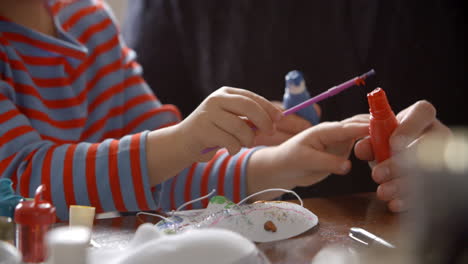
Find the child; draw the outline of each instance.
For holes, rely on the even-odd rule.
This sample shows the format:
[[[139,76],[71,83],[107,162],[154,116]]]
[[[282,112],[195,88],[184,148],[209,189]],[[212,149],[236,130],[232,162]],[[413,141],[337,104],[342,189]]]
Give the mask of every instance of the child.
[[[346,174],[351,165],[347,158],[355,140],[368,134],[367,118],[357,116],[341,122],[321,124],[305,131],[278,146],[265,148],[243,149],[254,145],[256,134],[239,116],[245,116],[259,128],[257,134],[273,134],[276,121],[281,120],[281,112],[265,99],[248,91],[226,87],[211,94],[193,113],[180,123],[180,115],[174,106],[161,104],[151,93],[141,77],[141,69],[135,61],[135,54],[124,45],[103,1],[95,0],[61,1],[27,0],[2,0],[0,4],[0,167],[0,176],[12,179],[19,194],[30,198],[38,185],[45,184],[47,188],[44,198],[56,205],[59,218],[66,219],[69,206],[75,204],[96,206],[98,212],[109,211],[132,211],[176,208],[180,204],[206,194],[213,189],[237,202],[249,194],[271,187],[291,188],[316,183],[331,173]],[[228,150],[204,152],[205,148],[224,147]],[[262,198],[271,200],[273,194],[266,194]],[[206,202],[198,202],[195,206],[203,206]]]

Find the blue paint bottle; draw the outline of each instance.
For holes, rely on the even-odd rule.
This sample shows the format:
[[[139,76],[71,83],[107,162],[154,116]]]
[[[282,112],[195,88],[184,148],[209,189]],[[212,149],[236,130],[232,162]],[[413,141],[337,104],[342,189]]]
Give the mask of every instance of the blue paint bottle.
[[[305,81],[301,72],[295,70],[288,73],[285,77],[285,91],[283,99],[283,105],[286,110],[301,103],[311,98],[311,97],[306,87]],[[307,120],[312,124],[315,125],[319,123],[319,117],[314,107],[312,105],[300,110],[296,114]]]

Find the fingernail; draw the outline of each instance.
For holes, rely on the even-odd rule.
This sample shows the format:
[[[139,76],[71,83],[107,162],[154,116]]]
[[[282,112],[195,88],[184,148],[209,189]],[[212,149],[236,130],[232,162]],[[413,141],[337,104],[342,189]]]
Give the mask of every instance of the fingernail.
[[[392,203],[392,205],[390,209],[392,210],[390,211],[398,212],[402,212],[404,210],[405,206],[405,202],[401,200],[394,200],[390,203]]]
[[[393,184],[388,184],[384,186],[383,189],[384,196],[389,197],[393,196],[396,192],[397,190],[395,185]]]
[[[342,173],[346,173],[350,170],[350,166],[349,162],[344,162],[340,167],[340,169]]]
[[[399,152],[403,150],[408,146],[410,141],[408,137],[406,136],[395,136],[391,141],[391,147],[394,153],[395,152]]]
[[[404,203],[402,200],[396,200],[395,203],[396,207],[401,210],[402,209],[403,209],[405,204]]]
[[[374,170],[374,179],[377,183],[381,183],[385,181],[389,177],[390,173],[390,172],[389,168],[384,166],[379,166],[381,167],[376,167]]]

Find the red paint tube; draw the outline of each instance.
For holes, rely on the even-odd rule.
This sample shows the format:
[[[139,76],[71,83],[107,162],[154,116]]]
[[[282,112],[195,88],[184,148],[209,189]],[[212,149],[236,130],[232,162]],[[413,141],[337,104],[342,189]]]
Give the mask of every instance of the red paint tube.
[[[375,160],[379,163],[391,157],[391,152],[389,140],[391,135],[398,125],[398,122],[389,104],[385,93],[383,89],[378,88],[367,95],[369,105],[370,119],[370,137]]]

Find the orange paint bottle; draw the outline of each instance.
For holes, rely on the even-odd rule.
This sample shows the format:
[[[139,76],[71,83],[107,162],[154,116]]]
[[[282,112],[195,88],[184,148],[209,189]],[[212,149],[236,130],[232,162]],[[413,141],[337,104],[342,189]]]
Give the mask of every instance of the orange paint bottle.
[[[389,104],[385,93],[383,89],[378,88],[367,95],[369,105],[370,119],[370,137],[375,160],[379,163],[387,159],[391,156],[391,152],[389,140],[391,135],[398,125],[398,122]]]

